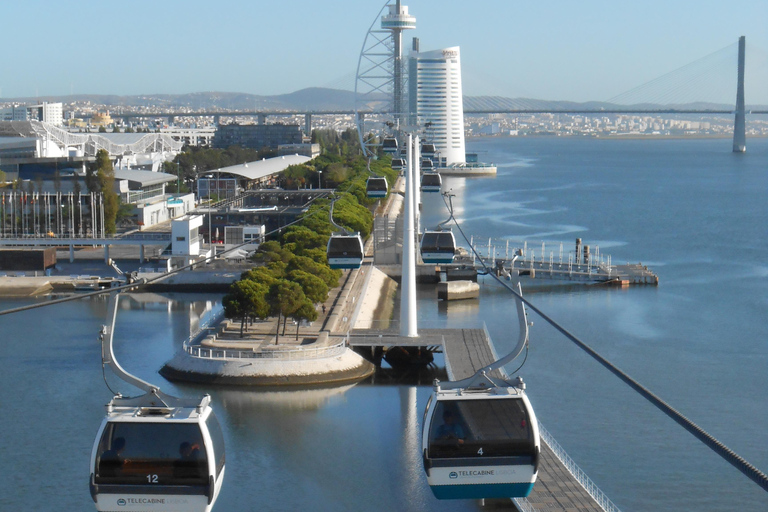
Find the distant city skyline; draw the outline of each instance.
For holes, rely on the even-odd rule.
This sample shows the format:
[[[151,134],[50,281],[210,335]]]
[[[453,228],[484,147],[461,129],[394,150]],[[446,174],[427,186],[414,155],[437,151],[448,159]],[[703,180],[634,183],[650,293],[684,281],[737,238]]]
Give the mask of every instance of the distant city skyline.
[[[266,95],[290,93],[310,86],[352,90],[360,50],[367,31],[384,2],[359,0],[270,2],[219,1],[214,5],[199,0],[152,2],[102,2],[86,0],[71,4],[42,0],[2,4],[0,15],[6,22],[0,37],[4,49],[0,77],[0,99],[77,94],[141,95],[218,91]],[[768,104],[768,2],[698,0],[622,2],[603,0],[525,2],[510,0],[487,0],[471,3],[454,0],[402,0],[417,20],[417,29],[408,33],[406,48],[410,48],[410,36],[420,37],[422,50],[461,46],[464,94],[578,101],[605,101],[735,43],[742,34],[747,38],[747,104]],[[735,100],[735,57],[732,78],[725,76],[721,102]]]

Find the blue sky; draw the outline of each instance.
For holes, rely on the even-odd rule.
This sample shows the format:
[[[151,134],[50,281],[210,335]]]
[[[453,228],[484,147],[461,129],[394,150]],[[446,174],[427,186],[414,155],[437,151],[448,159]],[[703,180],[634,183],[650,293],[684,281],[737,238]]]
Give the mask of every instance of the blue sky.
[[[21,2],[5,1],[0,5],[2,61],[0,98],[87,93],[120,95],[212,91],[282,94],[313,86],[352,89],[361,45],[384,0],[290,1],[189,0],[75,1],[28,0]],[[606,100],[736,42],[741,35],[747,36],[748,58],[747,103],[768,102],[768,0],[719,0],[569,1],[535,0],[403,0],[417,19],[418,28],[405,34],[420,37],[422,50],[461,46],[465,95],[485,94],[572,101]],[[760,73],[749,67],[753,61],[759,63]]]

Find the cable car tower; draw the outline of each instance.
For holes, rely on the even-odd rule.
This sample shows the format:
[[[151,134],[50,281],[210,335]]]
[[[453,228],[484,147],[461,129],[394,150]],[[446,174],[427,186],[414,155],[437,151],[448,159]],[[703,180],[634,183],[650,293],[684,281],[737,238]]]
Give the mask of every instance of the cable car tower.
[[[416,18],[408,13],[408,7],[401,5],[401,0],[396,0],[395,4],[385,3],[370,27],[363,44],[358,63],[355,88],[355,110],[358,133],[365,156],[375,155],[375,141],[368,136],[365,120],[366,115],[386,118],[384,122],[389,121],[397,131],[405,125],[406,115],[406,76],[402,53],[402,31],[416,28]],[[380,28],[374,28],[380,16]]]

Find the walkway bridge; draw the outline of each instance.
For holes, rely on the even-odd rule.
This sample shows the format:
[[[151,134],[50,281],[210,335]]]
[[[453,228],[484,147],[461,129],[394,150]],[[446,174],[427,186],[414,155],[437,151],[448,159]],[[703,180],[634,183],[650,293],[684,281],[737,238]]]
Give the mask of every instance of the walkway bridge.
[[[84,237],[58,237],[36,236],[31,235],[19,237],[8,236],[0,237],[0,248],[21,247],[69,247],[70,261],[74,261],[74,247],[104,247],[104,261],[110,263],[109,250],[110,246],[115,245],[140,246],[140,262],[145,262],[144,251],[145,246],[167,246],[171,244],[171,233],[161,233],[157,232],[147,233],[139,232],[120,236]]]

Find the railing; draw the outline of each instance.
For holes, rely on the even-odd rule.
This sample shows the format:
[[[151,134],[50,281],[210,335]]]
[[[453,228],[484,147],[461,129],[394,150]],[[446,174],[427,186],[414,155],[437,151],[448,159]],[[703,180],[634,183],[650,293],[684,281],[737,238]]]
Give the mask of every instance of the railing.
[[[336,344],[329,346],[313,348],[271,349],[257,353],[252,350],[229,349],[206,347],[192,344],[194,340],[199,339],[203,331],[212,329],[209,325],[219,322],[225,314],[222,310],[200,325],[198,329],[183,342],[183,350],[192,356],[204,359],[270,359],[291,360],[318,359],[338,356],[344,354],[347,349],[348,339],[343,340]]]
[[[620,512],[620,510],[591,480],[581,468],[577,465],[544,427],[539,423],[540,434],[542,441],[546,442],[556,456],[565,467],[597,503],[605,512]]]
[[[273,349],[259,352],[255,352],[251,350],[228,349],[208,347],[185,345],[185,349],[191,356],[203,359],[213,359],[217,360],[226,359],[266,359],[289,360],[310,360],[326,358],[338,356],[344,354],[347,349],[346,339],[336,344],[330,346],[315,348]]]
[[[171,242],[171,233],[136,233],[125,235],[118,235],[76,236],[71,236],[67,233],[50,236],[41,233],[33,234],[12,234],[6,233],[0,235],[0,240],[16,240],[20,241],[24,240],[43,241],[47,241],[53,243],[83,243],[90,245],[102,240],[127,241],[148,241]]]
[[[512,498],[512,502],[513,501],[520,512],[537,512],[533,507],[528,501],[527,498]]]

